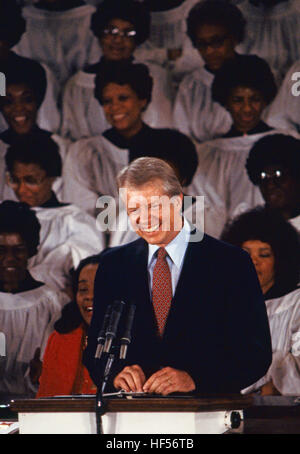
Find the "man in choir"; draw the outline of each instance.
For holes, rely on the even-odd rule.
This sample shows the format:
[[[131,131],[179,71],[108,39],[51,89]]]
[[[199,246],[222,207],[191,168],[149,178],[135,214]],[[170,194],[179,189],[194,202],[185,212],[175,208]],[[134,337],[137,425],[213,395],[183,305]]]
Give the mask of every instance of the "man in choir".
[[[124,246],[108,249],[102,253],[95,282],[94,310],[89,332],[88,345],[84,355],[84,362],[97,386],[101,385],[101,377],[94,358],[97,345],[97,340],[107,305],[121,299],[127,304],[135,303],[136,307],[131,340],[126,361],[116,361],[112,368],[111,379],[116,389],[167,395],[171,393],[223,393],[238,392],[255,381],[265,373],[271,362],[271,344],[265,306],[253,264],[246,253],[206,235],[202,236],[181,216],[182,188],[173,169],[165,161],[155,158],[139,158],[123,169],[118,176],[118,187],[126,190],[125,200],[128,215],[138,234],[141,238]],[[168,209],[163,209],[162,200],[170,202]]]

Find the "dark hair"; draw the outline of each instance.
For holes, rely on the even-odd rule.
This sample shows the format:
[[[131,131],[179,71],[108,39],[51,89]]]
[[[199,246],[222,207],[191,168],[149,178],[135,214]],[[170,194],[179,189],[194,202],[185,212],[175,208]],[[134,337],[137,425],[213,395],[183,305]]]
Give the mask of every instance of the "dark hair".
[[[95,80],[95,97],[102,105],[102,97],[103,91],[107,84],[112,83],[120,85],[129,85],[137,95],[139,99],[146,99],[148,105],[151,101],[153,80],[149,73],[148,67],[143,64],[137,64],[121,62],[112,62],[104,66],[102,71],[97,74]]]
[[[12,47],[18,43],[20,39],[26,28],[26,24],[25,20],[22,16],[22,12],[21,7],[17,4],[15,0],[0,0],[0,41],[4,41],[8,42],[10,47]]]
[[[79,327],[82,322],[82,317],[80,311],[76,302],[76,296],[78,289],[78,284],[79,276],[83,268],[88,265],[93,264],[99,264],[100,258],[100,254],[96,255],[93,255],[81,260],[76,270],[71,273],[72,275],[73,292],[75,300],[65,305],[62,311],[60,319],[55,322],[54,327],[56,331],[62,334],[68,333],[74,330]]]
[[[39,236],[41,227],[35,212],[29,208],[28,204],[12,201],[7,201],[0,203],[0,233],[19,233],[26,245],[27,245],[29,257],[34,256],[37,252],[38,247],[40,240]]]
[[[208,0],[204,1],[201,1],[195,5],[190,11],[187,20],[187,34],[196,48],[197,42],[196,37],[197,29],[201,26],[207,24],[220,25],[227,29],[228,31],[235,39],[239,44],[244,38],[245,28],[246,22],[239,8],[225,0]]]
[[[6,86],[13,84],[24,84],[30,88],[33,92],[37,103],[39,108],[42,103],[46,94],[47,84],[46,72],[40,63],[36,61],[30,59],[20,58],[14,62],[5,69]],[[1,97],[0,100],[1,101],[0,106],[5,102],[5,97]]]
[[[277,89],[274,77],[270,68],[267,62],[261,58],[254,55],[240,55],[237,57],[226,61],[217,72],[214,78],[212,86],[212,99],[225,107],[230,94],[233,89],[240,86],[250,87],[257,90],[261,93],[267,104],[269,104],[274,98],[277,92]]]
[[[5,157],[6,167],[8,172],[12,173],[14,165],[16,161],[25,164],[36,164],[45,171],[48,177],[57,177],[61,176],[62,170],[62,162],[57,143],[48,135],[36,132],[27,135],[21,136],[9,146]]]
[[[272,134],[259,139],[252,147],[249,153],[246,163],[246,168],[249,178],[254,185],[258,185],[260,181],[259,176],[260,174],[267,166],[278,165],[288,170],[291,175],[298,181],[300,180],[300,140],[288,135],[280,134]]]
[[[221,236],[222,240],[237,246],[241,247],[243,243],[249,240],[259,240],[269,244],[273,251],[275,259],[275,284],[287,293],[295,288],[299,281],[300,259],[300,246],[298,233],[294,227],[288,222],[283,217],[279,212],[262,207],[258,207],[240,215],[227,224],[224,229]]]
[[[136,31],[135,41],[138,46],[148,39],[150,32],[150,13],[141,2],[134,0],[104,0],[97,8],[91,18],[91,29],[96,37],[101,37],[103,31],[110,21],[114,19],[121,19],[131,23]]]

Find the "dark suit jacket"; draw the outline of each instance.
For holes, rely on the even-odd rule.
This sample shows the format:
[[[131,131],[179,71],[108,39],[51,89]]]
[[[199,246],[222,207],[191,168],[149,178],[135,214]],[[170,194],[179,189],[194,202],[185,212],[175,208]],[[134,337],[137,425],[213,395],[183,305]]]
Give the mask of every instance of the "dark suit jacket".
[[[196,384],[196,393],[226,393],[237,392],[253,383],[266,373],[271,363],[272,352],[269,328],[265,305],[255,270],[249,255],[240,249],[205,235],[201,242],[189,242],[162,340],[157,337],[155,318],[149,292],[147,264],[148,254],[148,245],[142,238],[132,243],[103,251],[95,281],[94,311],[89,333],[88,346],[84,355],[84,362],[96,384],[99,380],[94,358],[98,334],[100,330],[107,305],[116,299],[121,299],[128,303],[135,303],[137,307],[133,328],[133,338],[128,350],[126,364],[139,364],[144,371],[147,378],[161,367],[168,366],[189,372]],[[124,364],[115,364],[113,376],[123,368]]]

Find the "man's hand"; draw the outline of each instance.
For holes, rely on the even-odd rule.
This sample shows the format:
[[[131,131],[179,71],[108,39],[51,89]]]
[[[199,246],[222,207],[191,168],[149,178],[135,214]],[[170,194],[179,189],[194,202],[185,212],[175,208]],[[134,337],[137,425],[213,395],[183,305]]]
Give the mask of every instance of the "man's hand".
[[[113,384],[116,389],[123,389],[127,392],[133,391],[134,392],[143,392],[143,386],[146,380],[144,373],[140,366],[136,365],[128,366],[123,369],[115,378]]]
[[[166,367],[153,374],[147,381],[144,385],[143,388],[144,391],[150,393],[155,393],[165,395],[176,392],[189,392],[195,390],[195,384],[191,376],[187,372],[171,368],[172,367]]]

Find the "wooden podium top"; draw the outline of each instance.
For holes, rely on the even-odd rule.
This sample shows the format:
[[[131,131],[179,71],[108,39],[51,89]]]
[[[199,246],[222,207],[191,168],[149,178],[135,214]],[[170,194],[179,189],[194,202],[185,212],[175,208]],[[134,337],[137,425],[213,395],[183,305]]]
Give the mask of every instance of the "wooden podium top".
[[[151,397],[147,398],[143,397],[136,397],[128,398],[124,397],[106,398],[104,400],[106,412],[203,412],[216,411],[241,410],[253,406],[253,399],[251,395],[227,395],[229,396],[190,397]],[[27,413],[46,412],[91,412],[95,411],[95,397],[65,396],[65,397],[30,399],[23,399],[11,401],[10,407],[13,412]]]

